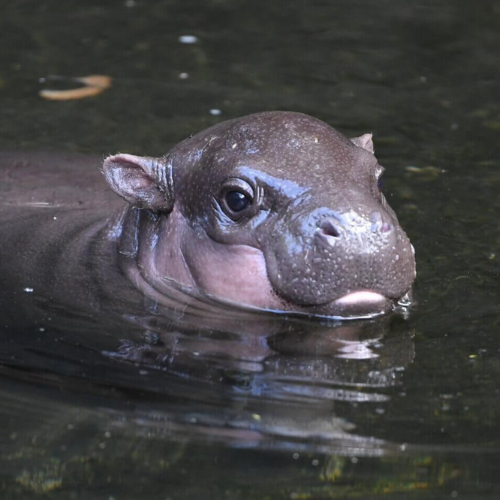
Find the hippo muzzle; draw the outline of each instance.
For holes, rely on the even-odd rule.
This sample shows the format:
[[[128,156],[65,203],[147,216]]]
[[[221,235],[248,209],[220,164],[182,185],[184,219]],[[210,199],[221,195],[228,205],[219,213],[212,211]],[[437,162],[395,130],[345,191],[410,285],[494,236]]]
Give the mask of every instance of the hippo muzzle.
[[[277,219],[264,247],[268,275],[275,291],[288,302],[320,312],[330,311],[334,316],[355,312],[360,315],[367,314],[378,308],[381,312],[387,310],[393,302],[406,294],[412,284],[407,276],[414,276],[414,261],[412,247],[406,235],[392,215],[379,206],[364,205],[364,212],[359,204],[356,209],[347,207],[342,210],[333,210],[324,206],[310,208],[306,205],[300,213],[290,214],[286,211]]]
[[[221,123],[182,142],[161,158],[148,158],[117,154],[105,160],[104,173],[111,187],[131,204],[130,211],[141,212],[141,217],[125,217],[122,234],[135,235],[134,258],[147,286],[161,292],[166,281],[170,280],[221,300],[258,308],[341,317],[371,316],[385,312],[409,292],[416,274],[413,248],[380,189],[382,170],[375,157],[370,133],[351,140],[319,120],[298,113],[268,112]]]

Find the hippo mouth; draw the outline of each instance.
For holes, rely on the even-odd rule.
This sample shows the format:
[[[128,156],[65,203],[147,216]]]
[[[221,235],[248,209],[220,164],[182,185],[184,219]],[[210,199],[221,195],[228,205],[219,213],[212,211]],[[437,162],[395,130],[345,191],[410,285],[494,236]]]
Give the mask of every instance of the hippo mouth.
[[[330,314],[336,316],[338,315],[346,318],[365,317],[373,317],[387,312],[394,306],[394,301],[376,292],[368,290],[362,290],[349,293],[335,300],[323,307],[326,311],[331,311]]]
[[[384,296],[378,293],[370,291],[358,291],[347,294],[333,302],[339,306],[356,306],[361,304],[372,305],[379,305],[387,300]]]
[[[267,310],[283,314],[294,314],[337,319],[360,319],[371,318],[385,314],[394,309],[398,301],[371,290],[361,290],[348,293],[334,300],[322,304],[300,305],[292,302],[284,298],[277,297],[277,301],[272,304]],[[276,291],[273,292],[277,295]]]
[[[253,306],[248,304],[236,303],[231,300],[224,299],[221,301],[230,304],[234,306],[267,311],[272,313],[303,316],[304,315],[313,317],[346,320],[365,319],[373,318],[387,313],[394,309],[398,300],[392,299],[378,293],[367,290],[360,290],[345,295],[328,303],[320,305],[299,305],[282,298],[277,297],[277,300],[267,306]]]

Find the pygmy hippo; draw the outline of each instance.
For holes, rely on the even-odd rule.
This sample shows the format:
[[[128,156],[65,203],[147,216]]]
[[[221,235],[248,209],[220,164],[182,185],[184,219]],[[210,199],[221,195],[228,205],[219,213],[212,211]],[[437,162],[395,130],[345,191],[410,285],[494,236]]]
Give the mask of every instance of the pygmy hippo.
[[[416,273],[413,247],[379,188],[383,169],[375,159],[371,133],[349,139],[320,120],[300,113],[284,112],[264,112],[220,123],[183,141],[164,156],[157,158],[119,154],[107,157],[102,168],[107,182],[129,205],[118,219],[114,220],[112,233],[118,253],[134,264],[123,267],[130,280],[145,294],[159,296],[173,283],[216,299],[250,307],[340,317],[363,317],[386,312],[409,292]]]

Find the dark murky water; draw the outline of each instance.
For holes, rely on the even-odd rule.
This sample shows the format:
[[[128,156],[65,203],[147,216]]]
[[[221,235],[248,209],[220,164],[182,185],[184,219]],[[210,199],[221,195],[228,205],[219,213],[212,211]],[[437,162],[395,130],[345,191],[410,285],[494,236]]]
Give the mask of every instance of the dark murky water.
[[[1,282],[0,299],[0,486],[1,498],[120,499],[206,499],[440,498],[497,499],[500,493],[500,222],[500,140],[500,7],[494,1],[309,1],[149,1],[69,2],[18,0],[3,8],[0,23],[0,149],[38,149],[105,154],[118,151],[159,156],[184,137],[221,120],[263,110],[285,109],[311,113],[351,136],[373,130],[378,159],[387,169],[384,190],[416,248],[418,269],[414,306],[407,317],[395,315],[371,321],[329,325],[289,319],[196,314],[190,309],[165,313],[147,303],[143,315],[119,314],[120,302],[105,298],[100,312],[92,315]],[[40,99],[38,78],[53,74],[71,76],[98,73],[114,77],[113,87],[100,96],[82,101],[52,102]],[[198,37],[195,44],[180,43],[183,34]]]

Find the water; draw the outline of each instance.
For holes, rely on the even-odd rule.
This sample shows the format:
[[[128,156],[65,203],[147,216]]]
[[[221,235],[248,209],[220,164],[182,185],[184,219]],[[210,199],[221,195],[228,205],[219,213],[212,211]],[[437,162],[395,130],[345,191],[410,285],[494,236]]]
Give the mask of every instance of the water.
[[[119,499],[256,498],[443,498],[497,499],[500,493],[500,410],[500,304],[499,145],[500,9],[494,1],[336,2],[150,1],[71,2],[18,0],[3,8],[0,30],[0,148],[108,153],[119,151],[159,156],[184,137],[222,120],[258,111],[280,109],[300,111],[319,117],[352,137],[372,130],[379,162],[387,168],[383,189],[417,250],[416,302],[408,314],[343,325],[326,325],[300,320],[271,320],[267,317],[201,318],[188,311],[162,315],[150,304],[142,314],[119,318],[120,302],[94,318],[56,302],[37,302],[36,295],[2,286],[0,301],[0,394],[0,489],[3,498]],[[41,100],[39,78],[55,75],[74,76],[99,73],[113,76],[113,87],[100,96],[79,101],[55,102]]]

